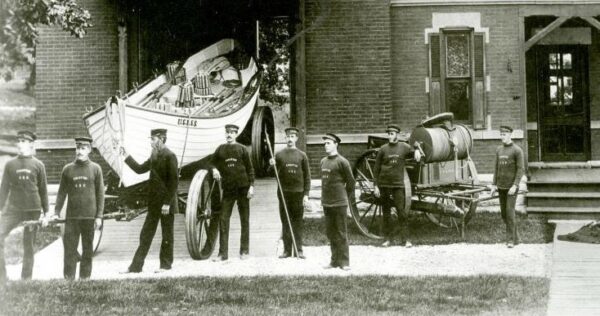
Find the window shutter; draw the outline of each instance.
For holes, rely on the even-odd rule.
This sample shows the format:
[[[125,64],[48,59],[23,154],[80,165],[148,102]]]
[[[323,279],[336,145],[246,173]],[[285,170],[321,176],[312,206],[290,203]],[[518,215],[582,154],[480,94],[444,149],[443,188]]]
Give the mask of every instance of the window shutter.
[[[434,115],[441,112],[441,75],[440,64],[441,60],[440,53],[440,34],[431,34],[429,40],[429,53],[430,59],[429,63],[430,67],[430,88],[429,97],[430,115]]]
[[[473,70],[474,77],[472,106],[473,120],[473,129],[485,129],[485,118],[486,114],[485,99],[485,46],[484,48],[485,43],[484,34],[475,34],[474,35],[474,72]]]

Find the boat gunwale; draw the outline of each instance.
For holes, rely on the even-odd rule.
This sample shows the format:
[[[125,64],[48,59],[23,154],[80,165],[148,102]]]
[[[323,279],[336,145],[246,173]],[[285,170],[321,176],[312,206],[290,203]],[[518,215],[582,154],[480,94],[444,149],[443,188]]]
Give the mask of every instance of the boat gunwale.
[[[228,112],[222,115],[205,117],[201,116],[194,116],[168,112],[149,108],[139,106],[127,103],[125,103],[126,106],[141,110],[159,114],[173,116],[183,118],[202,120],[215,119],[220,119],[234,114],[246,107],[259,91],[260,87],[260,83],[258,83],[254,89],[255,90],[252,95],[248,100],[245,105],[239,107],[234,111]],[[85,120],[91,116],[106,108],[106,105],[103,105],[90,112],[83,114],[82,119]],[[248,82],[248,84],[254,80],[258,76],[260,77],[256,80],[262,81],[261,72],[259,68]],[[246,85],[245,89],[248,85]]]

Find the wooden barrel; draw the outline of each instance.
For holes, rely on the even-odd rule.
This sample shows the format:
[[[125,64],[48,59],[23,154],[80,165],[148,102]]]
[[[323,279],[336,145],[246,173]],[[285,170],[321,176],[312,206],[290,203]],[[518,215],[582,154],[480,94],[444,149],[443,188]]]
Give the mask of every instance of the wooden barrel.
[[[450,161],[454,159],[454,151],[457,150],[457,159],[465,159],[472,150],[473,144],[472,136],[468,128],[460,124],[456,124],[452,130],[448,130],[442,127],[433,127],[429,128],[421,126],[415,128],[412,132],[408,143],[412,145],[417,141],[425,153],[424,162],[428,163],[437,162]]]

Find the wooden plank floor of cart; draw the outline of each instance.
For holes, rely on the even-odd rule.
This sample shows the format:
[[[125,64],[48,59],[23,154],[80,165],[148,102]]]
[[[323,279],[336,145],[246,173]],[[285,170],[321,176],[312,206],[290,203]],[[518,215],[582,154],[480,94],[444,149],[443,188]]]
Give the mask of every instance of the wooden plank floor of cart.
[[[275,179],[260,179],[255,181],[255,194],[250,204],[250,255],[256,257],[275,256],[277,244],[281,230],[276,193],[277,185]],[[114,220],[106,220],[102,240],[94,260],[131,260],[139,242],[139,235],[145,218],[145,214],[129,222],[118,222]],[[185,236],[185,217],[182,213],[175,216],[174,231],[174,259],[190,258],[187,248]],[[237,258],[239,254],[240,236],[240,222],[237,207],[235,205],[231,217],[229,245],[229,258]],[[159,225],[147,258],[158,259],[161,240],[161,229]],[[188,183],[180,183],[180,190],[187,190]],[[213,258],[218,254],[218,241],[216,242]]]
[[[548,309],[548,315],[598,315],[600,311],[600,244],[577,243],[557,240],[556,236],[576,231],[589,221],[564,221],[556,220],[557,225],[554,238],[552,273]]]

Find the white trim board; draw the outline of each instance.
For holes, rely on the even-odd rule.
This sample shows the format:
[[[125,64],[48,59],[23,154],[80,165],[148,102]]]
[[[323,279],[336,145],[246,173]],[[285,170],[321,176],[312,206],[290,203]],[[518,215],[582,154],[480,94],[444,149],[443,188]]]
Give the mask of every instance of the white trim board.
[[[476,5],[480,6],[489,5],[581,5],[600,4],[600,0],[390,0],[390,6],[395,7],[422,6],[442,6],[465,5]]]

